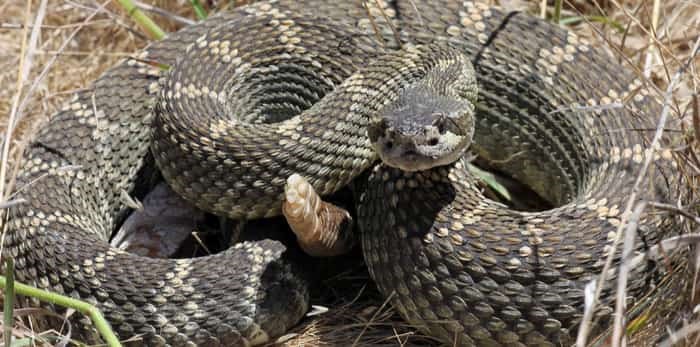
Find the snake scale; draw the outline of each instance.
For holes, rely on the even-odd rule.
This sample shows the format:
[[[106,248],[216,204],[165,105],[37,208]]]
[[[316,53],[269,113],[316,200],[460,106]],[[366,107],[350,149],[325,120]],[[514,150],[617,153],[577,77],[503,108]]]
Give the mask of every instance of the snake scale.
[[[371,276],[406,321],[451,345],[558,345],[570,343],[581,318],[585,284],[601,271],[654,130],[653,118],[661,108],[643,83],[605,53],[555,25],[530,16],[466,1],[426,1],[332,2],[305,0],[260,2],[235,9],[169,35],[104,73],[94,84],[79,93],[40,130],[26,152],[18,177],[18,195],[27,202],[12,208],[2,255],[16,258],[17,280],[89,301],[101,309],[121,339],[136,336],[142,345],[242,345],[263,343],[283,333],[299,321],[309,306],[307,285],[288,258],[285,246],[274,240],[244,242],[218,254],[194,259],[150,259],[111,248],[106,241],[128,209],[122,197],[134,188],[139,173],[155,161],[174,189],[199,206],[232,218],[278,216],[285,179],[293,172],[306,177],[321,194],[333,193],[369,169],[369,178],[357,204],[361,244]],[[389,71],[382,54],[393,52],[399,38],[405,55],[431,55],[430,44],[441,44],[460,51],[473,62],[478,84],[474,138],[471,151],[527,185],[557,207],[541,212],[516,211],[484,197],[463,160],[423,171],[406,172],[380,164],[366,136],[367,119],[401,91],[402,82],[421,66]],[[663,173],[674,165],[669,149],[655,151],[651,183],[640,197],[668,201],[675,188]],[[640,220],[639,235],[651,244],[669,230],[671,219],[646,213]],[[632,298],[644,290],[651,272],[643,267],[635,269],[627,290]],[[213,116],[170,123],[169,112],[189,110]],[[85,317],[75,318],[86,342],[99,339]],[[609,316],[613,290],[606,288],[598,312],[601,318]],[[181,101],[175,107],[165,103],[169,98]]]

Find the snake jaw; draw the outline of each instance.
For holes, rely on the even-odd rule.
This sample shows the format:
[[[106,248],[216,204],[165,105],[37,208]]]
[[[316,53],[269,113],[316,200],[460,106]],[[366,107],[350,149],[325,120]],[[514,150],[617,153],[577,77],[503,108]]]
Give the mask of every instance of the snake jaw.
[[[418,142],[414,139],[402,140],[395,141],[390,139],[384,138],[380,139],[374,146],[375,150],[383,162],[388,165],[406,171],[418,171],[427,170],[434,167],[446,165],[455,161],[462,156],[467,146],[464,142],[468,142],[464,136],[449,133],[442,136],[434,143],[427,144]]]

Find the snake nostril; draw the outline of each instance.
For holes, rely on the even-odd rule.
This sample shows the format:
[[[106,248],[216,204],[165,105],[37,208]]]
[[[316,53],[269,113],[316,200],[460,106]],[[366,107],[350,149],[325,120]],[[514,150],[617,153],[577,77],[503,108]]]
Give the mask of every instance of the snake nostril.
[[[386,141],[385,144],[385,148],[388,149],[392,149],[393,147],[393,142],[391,141]]]
[[[436,137],[429,139],[427,143],[428,143],[429,146],[434,146],[438,144],[439,143],[439,139]]]

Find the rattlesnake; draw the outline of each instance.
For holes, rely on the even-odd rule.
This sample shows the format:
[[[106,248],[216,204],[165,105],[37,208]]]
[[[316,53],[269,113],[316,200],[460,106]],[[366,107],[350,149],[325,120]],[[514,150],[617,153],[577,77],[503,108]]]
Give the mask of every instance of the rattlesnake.
[[[370,169],[367,185],[359,193],[357,206],[361,243],[369,272],[406,321],[447,342],[465,345],[548,345],[568,343],[581,318],[584,285],[601,271],[648,144],[659,106],[643,83],[599,49],[591,47],[574,34],[540,19],[471,2],[422,0],[387,2],[330,2],[309,0],[260,2],[235,9],[174,33],[104,73],[94,84],[79,93],[39,131],[28,150],[18,176],[18,194],[28,202],[12,208],[3,255],[16,258],[17,280],[96,303],[121,338],[137,335],[147,345],[236,345],[264,343],[295,325],[308,308],[308,287],[290,262],[285,246],[274,240],[241,243],[214,256],[176,260],[143,258],[109,247],[106,240],[127,210],[122,197],[135,186],[139,172],[153,165],[149,147],[169,184],[190,201],[223,216],[252,218],[279,215],[286,177],[295,172],[307,178],[320,194],[333,193]],[[378,96],[400,98],[403,85],[431,54],[455,50],[472,60],[478,81],[473,152],[495,164],[495,168],[518,179],[558,207],[544,212],[518,212],[484,197],[461,159],[429,170],[406,172],[376,163],[378,156],[367,135],[366,125],[390,100],[380,102]],[[674,165],[669,150],[656,150],[649,198],[671,199],[663,172]],[[640,220],[639,235],[649,244],[661,237],[672,220],[651,213]],[[170,98],[216,117],[172,123]],[[637,267],[628,287],[630,296],[639,293],[647,285],[648,270]],[[382,63],[399,59],[414,65],[412,69],[387,71]],[[97,339],[85,318],[79,319],[83,339]],[[605,289],[599,314],[610,313],[611,289]],[[310,107],[317,117],[290,117]],[[195,154],[196,159],[182,159],[184,154]],[[361,103],[371,97],[375,105]]]

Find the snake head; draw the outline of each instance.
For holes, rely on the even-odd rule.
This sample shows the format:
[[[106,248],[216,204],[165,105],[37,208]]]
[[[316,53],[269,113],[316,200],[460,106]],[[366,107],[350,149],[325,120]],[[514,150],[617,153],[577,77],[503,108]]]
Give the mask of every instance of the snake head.
[[[372,120],[368,126],[369,139],[380,158],[385,164],[407,171],[420,171],[454,162],[462,156],[471,142],[474,129],[474,105],[472,100],[456,95],[449,95],[423,85],[409,87],[403,90],[396,101],[386,106],[380,114]]]

